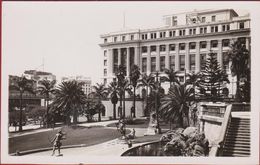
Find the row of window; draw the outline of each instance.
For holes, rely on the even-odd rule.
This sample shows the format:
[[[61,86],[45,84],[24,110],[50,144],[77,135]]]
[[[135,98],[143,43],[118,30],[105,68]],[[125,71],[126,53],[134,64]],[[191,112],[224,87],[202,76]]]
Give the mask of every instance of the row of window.
[[[211,41],[210,42],[210,46],[211,48],[215,48],[218,47],[218,40],[213,40]],[[226,39],[222,40],[222,46],[225,47],[229,47],[230,45],[230,41],[229,39]],[[202,49],[205,49],[207,47],[207,43],[206,41],[202,41],[199,43],[199,47]],[[191,50],[196,49],[196,42],[190,42],[189,45],[189,49]],[[159,51],[161,52],[165,52],[166,50],[166,45],[159,45]],[[186,44],[184,43],[179,43],[179,50],[185,50],[186,46]],[[169,47],[169,51],[175,51],[176,47],[176,44],[170,44]],[[148,48],[147,46],[143,46],[142,48],[141,46],[141,51],[142,53],[146,53],[148,52]],[[149,47],[151,52],[155,52],[157,50],[157,46],[153,45]]]
[[[190,54],[189,63],[189,67],[190,71],[195,71],[195,54]],[[229,66],[229,61],[227,57],[228,57],[226,52],[223,52],[223,68],[224,70],[228,70]],[[179,65],[180,71],[184,71],[185,69],[185,55],[180,55],[179,58]],[[200,70],[204,70],[205,68],[206,58],[206,54],[200,54]],[[162,73],[165,69],[165,62],[166,64],[165,56],[161,56],[160,59],[159,71],[160,70]],[[175,69],[175,56],[169,56],[169,68],[171,69]],[[151,72],[156,72],[156,57],[151,57]],[[142,59],[142,72],[147,72],[147,59],[148,58],[144,57]],[[217,58],[217,54],[215,52],[215,58]]]

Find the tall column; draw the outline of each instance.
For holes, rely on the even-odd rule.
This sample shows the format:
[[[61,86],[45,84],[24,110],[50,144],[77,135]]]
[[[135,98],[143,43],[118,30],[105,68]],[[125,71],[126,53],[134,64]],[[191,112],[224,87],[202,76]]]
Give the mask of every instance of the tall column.
[[[200,42],[196,42],[196,47],[195,62],[195,71],[196,73],[200,72],[200,64],[201,66],[200,61]]]
[[[156,47],[156,71],[160,71],[160,47],[158,44]]]
[[[189,48],[189,43],[185,43],[185,68],[188,73],[190,70],[190,61]]]
[[[206,56],[206,60],[208,57],[208,52],[209,53],[210,53],[211,47],[211,41],[209,40],[208,39],[207,44],[206,48],[207,46],[207,51],[208,51],[207,55]]]
[[[134,50],[134,64],[140,67],[141,69],[141,64],[139,63],[140,59],[140,55],[139,54],[140,48],[139,47],[135,47]]]
[[[151,72],[151,55],[150,46],[147,46],[147,74],[148,76]]]
[[[246,50],[247,48],[250,52],[250,38],[248,37],[246,37]]]
[[[175,52],[176,50],[175,59],[175,71],[179,71],[180,69],[180,65],[179,52],[179,43],[176,43],[175,46]]]
[[[168,69],[170,68],[169,63],[170,65],[169,60],[169,44],[166,45],[166,50],[165,63],[165,68]]]
[[[113,53],[112,49],[108,49],[107,51],[108,53],[108,57],[107,55],[108,59],[108,76],[114,75],[113,74],[113,64],[114,64],[113,59],[113,55],[112,51]]]
[[[130,47],[127,47],[126,50],[127,50],[126,53],[126,59],[127,57],[126,62],[126,66],[127,76],[129,76],[130,72]]]
[[[118,66],[122,65],[121,64],[121,48],[118,48]]]
[[[222,47],[222,40],[218,40],[218,47],[217,60],[219,64],[221,69],[223,69],[223,60]]]

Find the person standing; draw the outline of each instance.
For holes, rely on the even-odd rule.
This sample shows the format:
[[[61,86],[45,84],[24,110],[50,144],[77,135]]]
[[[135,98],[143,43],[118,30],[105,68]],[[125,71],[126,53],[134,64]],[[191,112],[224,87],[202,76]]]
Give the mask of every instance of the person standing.
[[[55,150],[58,149],[58,156],[62,155],[60,153],[61,144],[62,146],[61,140],[65,139],[64,136],[66,134],[62,133],[62,130],[59,130],[57,134],[56,134],[54,138],[51,142],[52,143],[53,143],[52,157],[55,153]]]

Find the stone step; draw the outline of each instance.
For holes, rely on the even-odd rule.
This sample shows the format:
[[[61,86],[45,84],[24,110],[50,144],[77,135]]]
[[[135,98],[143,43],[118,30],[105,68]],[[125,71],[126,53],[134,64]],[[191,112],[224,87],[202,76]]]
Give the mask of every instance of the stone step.
[[[244,151],[234,150],[232,151],[223,149],[225,150],[222,152],[226,155],[227,153],[227,155],[234,154],[249,155],[250,155],[250,151]]]
[[[249,157],[251,155],[249,154],[250,155],[240,154],[230,154],[227,153],[223,154],[223,156],[236,157]]]
[[[246,137],[250,136],[250,133],[241,131],[228,131],[228,135],[226,136],[246,136]]]
[[[226,143],[224,144],[229,145],[229,144],[232,145],[249,145],[250,147],[250,141],[233,141],[235,140],[231,141],[228,140],[224,142]]]
[[[250,143],[225,143],[225,147],[239,147],[250,148]]]
[[[242,152],[246,151],[244,152],[250,152],[250,148],[242,147],[234,147],[226,146],[224,150],[225,151],[244,151]]]

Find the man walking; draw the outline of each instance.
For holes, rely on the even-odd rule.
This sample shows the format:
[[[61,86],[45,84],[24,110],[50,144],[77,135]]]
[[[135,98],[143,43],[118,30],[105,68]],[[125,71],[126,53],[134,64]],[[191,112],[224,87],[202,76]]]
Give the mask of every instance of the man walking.
[[[58,156],[61,156],[60,152],[60,148],[62,144],[61,141],[62,140],[66,138],[62,137],[66,134],[62,133],[62,130],[60,129],[57,134],[56,134],[54,138],[51,142],[52,144],[53,142],[53,151],[52,149],[53,153],[52,151],[52,157],[55,153],[55,150],[58,149]]]

